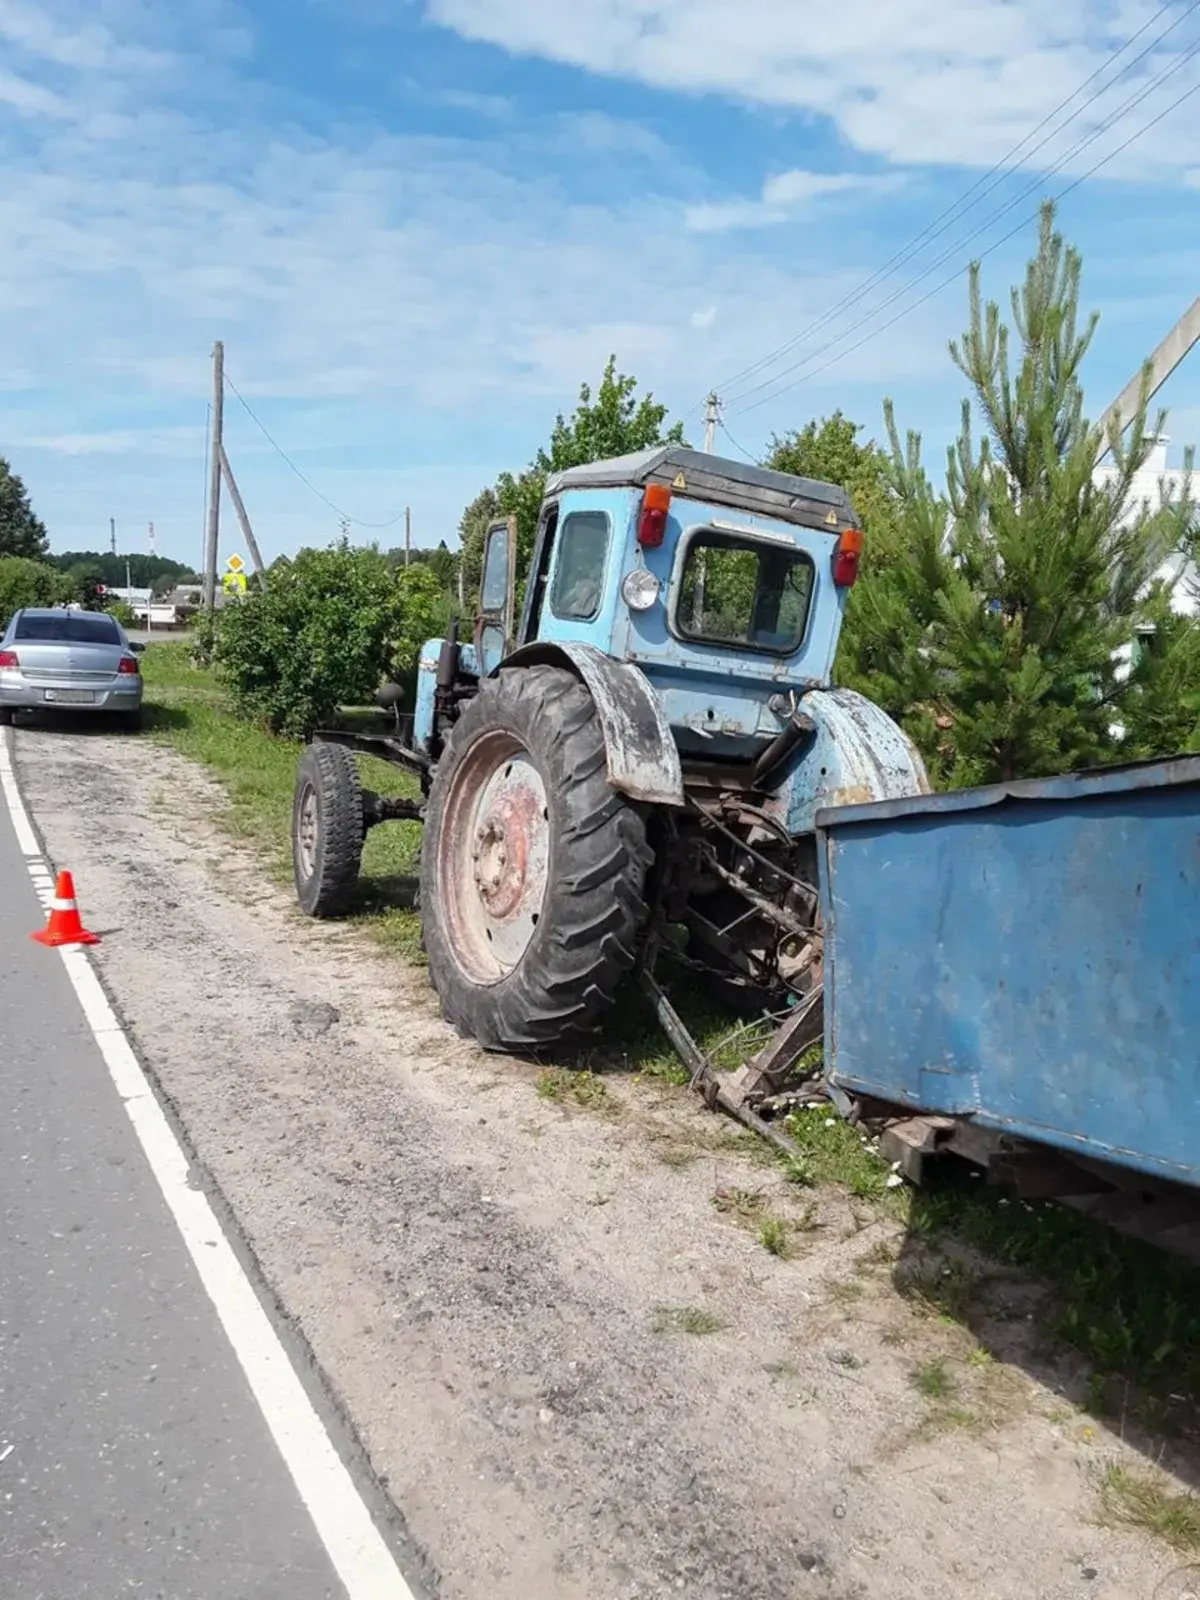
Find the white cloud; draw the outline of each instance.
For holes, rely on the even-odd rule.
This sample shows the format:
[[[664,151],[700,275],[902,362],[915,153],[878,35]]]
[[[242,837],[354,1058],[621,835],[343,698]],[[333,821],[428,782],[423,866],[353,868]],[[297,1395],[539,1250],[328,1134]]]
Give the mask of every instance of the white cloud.
[[[875,175],[851,173],[823,173],[797,169],[767,177],[759,198],[703,203],[688,207],[684,215],[687,226],[697,232],[716,232],[776,225],[790,221],[799,210],[822,198],[851,192],[878,191],[896,186],[896,175]]]
[[[110,29],[95,22],[86,22],[80,26],[58,20],[41,7],[17,3],[13,0],[0,0],[0,39],[41,60],[77,70],[109,70],[162,65],[166,58],[154,52],[118,46]]]
[[[49,435],[36,435],[24,440],[17,438],[16,443],[26,448],[63,456],[151,455],[174,456],[195,456],[203,442],[202,429],[184,427],[112,430]]]
[[[20,76],[0,70],[0,104],[6,105],[21,114],[32,117],[67,118],[71,117],[71,109],[65,98],[48,88],[31,82]]]
[[[715,324],[718,312],[717,306],[713,305],[701,310],[694,311],[691,315],[690,321],[693,328],[702,331],[712,328]]]
[[[611,0],[573,0],[569,26],[563,25],[561,0],[425,0],[428,18],[471,39],[489,41],[516,54],[539,56],[596,72],[699,94],[716,92],[754,104],[829,117],[847,142],[862,152],[896,163],[989,164],[1024,136],[1159,9],[1153,0],[1070,0],[1052,7],[1038,0],[844,0],[832,6],[825,0]],[[1161,69],[1185,44],[1177,32],[1136,66],[1134,57],[1166,27],[1166,18],[1121,59],[1130,75],[1110,92],[1095,97],[1096,83],[1072,107],[1081,117],[1070,133],[1053,140],[1038,161],[1047,166]],[[1200,116],[1194,101],[1111,169],[1138,176],[1147,157],[1176,169],[1189,161]],[[1200,66],[1191,62],[1076,162],[1072,170],[1089,165],[1199,79]]]

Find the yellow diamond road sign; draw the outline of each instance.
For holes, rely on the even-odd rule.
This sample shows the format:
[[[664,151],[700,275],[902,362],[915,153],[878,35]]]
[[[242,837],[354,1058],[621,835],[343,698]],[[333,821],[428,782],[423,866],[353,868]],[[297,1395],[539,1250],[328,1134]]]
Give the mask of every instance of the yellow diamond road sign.
[[[227,559],[227,570],[232,573],[237,574],[241,573],[245,567],[245,561],[239,554],[235,553]]]

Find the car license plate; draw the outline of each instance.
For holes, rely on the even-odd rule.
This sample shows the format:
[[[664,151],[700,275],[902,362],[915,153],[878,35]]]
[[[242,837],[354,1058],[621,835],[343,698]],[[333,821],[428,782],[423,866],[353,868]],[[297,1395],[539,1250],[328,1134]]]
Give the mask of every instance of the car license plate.
[[[48,689],[43,691],[45,701],[61,704],[94,704],[94,692],[87,690],[64,690]]]

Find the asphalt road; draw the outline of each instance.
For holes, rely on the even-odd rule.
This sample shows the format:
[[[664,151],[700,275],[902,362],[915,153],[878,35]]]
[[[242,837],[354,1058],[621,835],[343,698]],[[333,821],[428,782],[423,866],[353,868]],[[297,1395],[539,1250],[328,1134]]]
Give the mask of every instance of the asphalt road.
[[[344,1593],[156,1184],[60,957],[27,937],[44,919],[5,807],[0,803],[0,1594],[13,1600],[114,1600],[125,1595],[180,1600],[344,1600]]]

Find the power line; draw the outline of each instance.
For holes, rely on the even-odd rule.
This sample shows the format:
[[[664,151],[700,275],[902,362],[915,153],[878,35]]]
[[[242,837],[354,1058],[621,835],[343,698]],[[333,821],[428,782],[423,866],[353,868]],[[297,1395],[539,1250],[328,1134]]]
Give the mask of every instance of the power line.
[[[732,435],[723,418],[718,416],[718,424],[721,430],[737,450],[752,464],[759,464],[756,458]]]
[[[744,408],[747,413],[751,412],[817,376],[885,331],[958,280],[966,269],[960,267],[914,302],[821,365]],[[1174,111],[1200,89],[1200,84],[1195,84],[1173,102],[1054,196],[1055,203],[1062,200]],[[1037,215],[1036,211],[1027,215],[1014,227],[978,254],[976,260],[980,262],[1019,234]]]
[[[967,244],[986,232],[1040,186],[1043,181],[1059,172],[1076,156],[1113,128],[1127,114],[1176,73],[1200,52],[1198,42],[1134,94],[1128,97],[1110,116],[1088,135],[1079,140],[1044,173],[1027,184],[1005,204],[995,210],[971,231],[954,242],[915,277],[890,292],[879,304],[793,364],[752,386],[733,401],[734,409],[755,409],[745,406],[745,401],[836,346],[924,281]],[[1098,165],[1103,165],[1133,141],[1125,141]]]
[[[369,530],[383,530],[391,528],[404,519],[406,513],[403,509],[392,519],[382,522],[367,522],[349,515],[320,491],[298,466],[292,458],[278,443],[242,395],[226,371],[224,381],[263,435],[294,474],[321,502],[334,512],[345,522]]]
[[[872,288],[921,251],[922,246],[946,231],[958,218],[973,209],[1007,177],[1020,170],[1042,148],[1139,63],[1200,6],[1200,0],[1194,0],[1131,61],[1031,149],[1011,170],[1008,166],[1013,157],[1111,67],[1173,7],[1169,0],[1097,68],[1000,159],[863,283],[845,295],[817,319],[761,359],[726,379],[722,386],[726,391],[784,356],[839,314],[861,300]],[[976,196],[968,206],[963,203]]]

